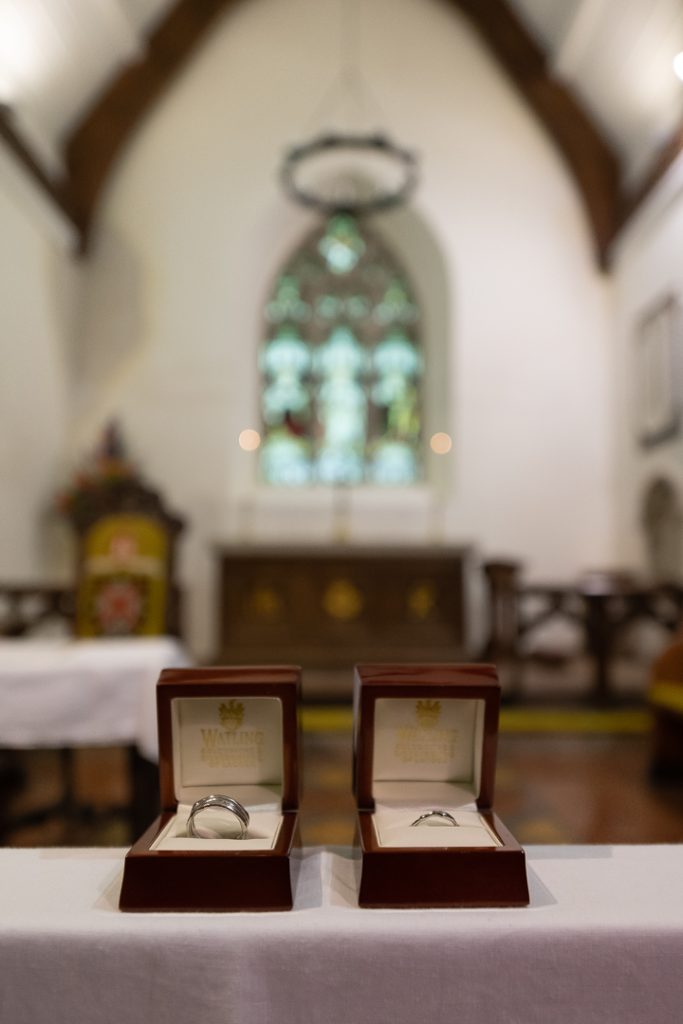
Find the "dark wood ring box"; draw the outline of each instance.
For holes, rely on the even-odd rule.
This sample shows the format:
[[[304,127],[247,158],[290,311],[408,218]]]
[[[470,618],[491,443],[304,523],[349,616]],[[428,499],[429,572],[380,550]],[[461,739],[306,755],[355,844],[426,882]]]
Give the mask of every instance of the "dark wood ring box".
[[[427,664],[423,665],[377,664],[356,667],[354,694],[354,786],[357,803],[356,852],[360,875],[359,904],[364,907],[482,907],[527,905],[529,900],[524,851],[494,813],[493,805],[500,690],[495,668],[487,665]],[[411,824],[423,813],[436,809],[449,811],[458,823],[456,828],[437,815],[418,825]]]
[[[292,848],[298,844],[298,720],[300,669],[292,666],[238,667],[163,670],[157,685],[161,814],[126,855],[119,907],[126,911],[251,911],[286,910],[292,908]],[[251,815],[246,839],[188,838],[185,824],[193,802],[210,794],[226,794],[240,801]]]

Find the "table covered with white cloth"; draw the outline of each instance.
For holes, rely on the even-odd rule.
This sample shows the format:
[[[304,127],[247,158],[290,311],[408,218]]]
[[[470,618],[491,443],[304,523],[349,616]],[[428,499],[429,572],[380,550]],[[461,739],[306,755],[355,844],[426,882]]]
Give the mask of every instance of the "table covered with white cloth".
[[[86,1021],[90,1024],[189,1024],[257,1024],[310,1021],[397,1024],[424,1022],[558,1024],[671,1024],[683,1014],[683,846],[546,846],[527,849],[531,904],[529,908],[449,910],[359,910],[353,861],[350,850],[306,850],[301,857],[293,911],[256,914],[124,914],[117,910],[123,863],[123,850],[0,850],[0,1016],[10,1024]]]
[[[134,745],[149,761],[157,758],[156,683],[163,668],[183,667],[189,663],[187,652],[177,638],[157,637],[80,640],[68,638],[0,640],[0,747],[10,748],[69,747],[107,745]]]

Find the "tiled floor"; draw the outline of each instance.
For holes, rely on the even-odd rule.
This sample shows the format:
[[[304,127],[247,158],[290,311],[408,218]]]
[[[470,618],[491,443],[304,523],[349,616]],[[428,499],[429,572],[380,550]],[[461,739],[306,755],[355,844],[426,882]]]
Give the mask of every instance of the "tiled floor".
[[[624,733],[596,731],[594,720],[590,732],[519,732],[520,723],[504,717],[499,746],[495,809],[521,843],[636,843],[683,842],[683,783],[653,786],[648,780],[648,737],[640,728]],[[304,772],[301,823],[304,844],[351,844],[354,827],[354,804],[351,792],[351,738],[346,707],[321,725],[312,717],[304,733],[303,754]],[[126,804],[129,792],[128,763],[124,750],[79,750],[75,755],[76,790],[79,801],[101,810]],[[131,837],[125,816],[108,816],[74,822],[60,816],[37,826],[11,831],[5,841],[11,845],[127,845]],[[4,804],[14,816],[56,799],[60,796],[59,758],[55,752],[32,752],[19,755],[24,777],[22,788],[2,794]],[[577,727],[577,722],[570,718],[569,727]]]
[[[495,810],[521,843],[634,843],[683,842],[683,783],[653,786],[648,781],[648,741],[646,736],[502,734],[499,744]],[[351,741],[347,735],[314,734],[306,737],[305,748],[309,770],[302,817],[305,842],[312,844],[347,843],[352,841],[354,804],[350,792]]]

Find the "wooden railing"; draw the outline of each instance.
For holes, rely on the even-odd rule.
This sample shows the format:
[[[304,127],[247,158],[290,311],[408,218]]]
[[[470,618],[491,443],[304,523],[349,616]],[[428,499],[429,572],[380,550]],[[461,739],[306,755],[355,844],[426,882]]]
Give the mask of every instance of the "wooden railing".
[[[583,637],[584,652],[590,660],[592,671],[590,695],[596,703],[607,703],[614,694],[612,671],[616,646],[628,627],[638,622],[655,622],[673,635],[683,621],[683,586],[677,583],[648,584],[622,572],[591,572],[568,584],[526,584],[521,580],[521,565],[513,561],[489,561],[483,566],[488,590],[490,632],[481,654],[484,659],[505,663],[509,669],[511,694],[520,696],[524,651],[530,647],[534,635],[552,620],[563,620],[578,627]]]
[[[74,594],[69,588],[51,585],[31,584],[0,584],[0,636],[9,637],[21,637],[30,635],[33,631],[51,621],[68,624],[69,629],[73,629],[74,613]]]
[[[76,591],[68,587],[38,584],[0,584],[0,637],[15,638],[28,636],[51,623],[64,627],[67,633],[75,632]],[[182,595],[180,589],[173,583],[169,587],[168,635],[181,637]]]

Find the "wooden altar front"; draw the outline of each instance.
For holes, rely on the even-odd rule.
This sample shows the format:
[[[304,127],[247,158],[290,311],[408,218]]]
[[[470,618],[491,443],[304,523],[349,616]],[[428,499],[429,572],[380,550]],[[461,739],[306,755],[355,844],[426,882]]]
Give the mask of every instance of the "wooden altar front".
[[[465,634],[465,548],[440,546],[412,548],[366,547],[298,548],[241,546],[219,548],[221,586],[218,660],[224,664],[255,663],[293,663],[312,668],[339,669],[370,661],[452,661],[464,658]]]

